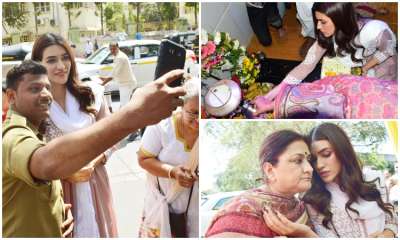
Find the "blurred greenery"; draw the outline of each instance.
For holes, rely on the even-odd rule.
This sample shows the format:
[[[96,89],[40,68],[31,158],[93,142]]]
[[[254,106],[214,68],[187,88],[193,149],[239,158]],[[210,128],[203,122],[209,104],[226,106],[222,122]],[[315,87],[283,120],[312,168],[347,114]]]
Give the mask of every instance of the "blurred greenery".
[[[237,153],[230,160],[225,170],[217,176],[217,180],[216,184],[220,191],[233,191],[247,189],[254,187],[260,184],[258,180],[262,177],[258,159],[258,152],[263,139],[271,133],[278,130],[285,129],[291,129],[307,135],[313,127],[320,123],[319,121],[282,121],[278,122],[268,121],[254,121],[228,122],[225,121],[221,122],[208,122],[205,126],[204,131],[211,137],[215,139],[226,148],[237,149]],[[389,169],[394,168],[384,158],[384,156],[376,153],[378,146],[387,140],[386,128],[383,122],[334,122],[343,128],[350,138],[353,145],[362,148],[369,149],[369,153],[358,154],[362,165],[369,165],[376,169]]]

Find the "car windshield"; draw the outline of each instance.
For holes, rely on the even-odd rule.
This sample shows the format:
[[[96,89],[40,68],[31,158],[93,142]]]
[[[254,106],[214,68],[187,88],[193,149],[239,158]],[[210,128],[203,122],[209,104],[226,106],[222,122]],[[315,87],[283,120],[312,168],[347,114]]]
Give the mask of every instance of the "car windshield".
[[[109,56],[110,52],[109,48],[105,47],[103,47],[98,50],[88,58],[86,60],[84,63],[89,64],[101,64],[105,58],[107,58]]]

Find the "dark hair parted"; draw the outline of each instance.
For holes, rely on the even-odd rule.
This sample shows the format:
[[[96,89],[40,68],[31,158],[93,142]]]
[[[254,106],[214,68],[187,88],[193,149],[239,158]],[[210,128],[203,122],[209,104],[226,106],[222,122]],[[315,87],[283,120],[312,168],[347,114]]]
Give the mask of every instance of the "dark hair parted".
[[[78,77],[77,69],[76,65],[75,58],[70,47],[64,38],[59,35],[52,33],[47,33],[38,37],[34,43],[31,58],[36,61],[42,61],[43,57],[43,53],[46,48],[51,46],[56,45],[63,47],[69,56],[71,62],[71,66],[66,86],[72,95],[76,98],[79,103],[81,112],[96,114],[96,110],[91,106],[94,102],[94,95],[90,87],[85,86],[81,85],[81,83]]]
[[[349,206],[360,198],[361,198],[367,201],[375,201],[382,210],[388,213],[392,216],[391,205],[383,202],[381,194],[373,182],[369,182],[365,181],[362,172],[360,163],[357,158],[356,154],[350,140],[344,131],[340,127],[335,124],[329,123],[323,123],[312,130],[310,134],[309,139],[312,143],[316,141],[325,140],[329,142],[332,147],[336,157],[341,164],[341,169],[339,174],[338,174],[339,186],[342,191],[346,193],[349,199],[345,205],[346,207],[346,211],[350,210],[358,214],[358,211]],[[303,201],[310,205],[324,216],[323,223],[324,226],[329,229],[328,223],[332,221],[332,213],[330,210],[331,194],[326,188],[325,184],[318,174],[316,170],[317,169],[315,156],[312,156],[312,165],[314,169],[311,189],[307,192],[303,198]]]
[[[317,2],[313,4],[312,10],[314,22],[315,34],[318,42],[321,47],[327,49],[327,55],[330,57],[334,57],[337,55],[343,57],[346,53],[351,55],[352,61],[356,62],[360,62],[363,60],[355,58],[356,48],[364,48],[360,45],[355,43],[355,39],[359,31],[359,27],[357,21],[357,17],[352,3],[345,3],[323,2]],[[329,37],[325,37],[317,28],[317,20],[315,14],[317,11],[324,14],[329,17],[332,21],[335,27],[335,31],[333,36]],[[333,37],[337,45],[337,50],[335,53]]]
[[[264,162],[268,162],[275,166],[278,162],[278,158],[286,149],[290,144],[296,141],[303,141],[307,144],[307,138],[300,134],[291,130],[281,130],[274,132],[266,137],[263,142],[260,148],[259,155],[260,166],[262,170]]]
[[[17,90],[19,82],[23,80],[25,74],[40,75],[46,75],[47,71],[45,67],[39,63],[31,60],[25,60],[25,61],[9,70],[6,76],[6,88],[11,88],[9,89]]]

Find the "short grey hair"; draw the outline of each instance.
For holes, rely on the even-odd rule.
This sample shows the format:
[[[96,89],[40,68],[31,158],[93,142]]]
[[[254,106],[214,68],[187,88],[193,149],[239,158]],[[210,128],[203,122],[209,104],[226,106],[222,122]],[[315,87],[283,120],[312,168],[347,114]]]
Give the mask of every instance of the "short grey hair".
[[[189,100],[195,97],[199,97],[199,92],[200,94],[199,88],[200,80],[197,78],[191,78],[186,80],[185,81],[183,85],[183,86],[186,92],[186,93],[183,97],[183,99],[185,103]]]

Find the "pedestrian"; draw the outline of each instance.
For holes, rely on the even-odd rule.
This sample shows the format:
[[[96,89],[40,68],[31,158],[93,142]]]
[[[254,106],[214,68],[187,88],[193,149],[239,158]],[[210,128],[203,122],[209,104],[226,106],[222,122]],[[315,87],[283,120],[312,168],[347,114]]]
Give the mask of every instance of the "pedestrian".
[[[99,49],[99,45],[98,44],[97,39],[95,39],[94,44],[94,51],[97,51]]]
[[[183,87],[170,88],[167,84],[182,76],[183,71],[179,70],[171,71],[155,81],[136,91],[131,102],[122,110],[110,116],[87,127],[57,138],[46,144],[43,135],[45,133],[44,120],[48,118],[51,103],[53,99],[50,91],[51,86],[47,76],[47,69],[40,64],[31,60],[27,60],[16,66],[7,73],[6,80],[7,87],[6,92],[10,105],[3,127],[3,149],[3,166],[2,170],[3,184],[2,227],[3,237],[67,237],[73,230],[73,220],[70,209],[71,205],[64,204],[61,184],[59,180],[70,176],[133,131],[158,122],[164,118],[170,116],[173,110],[184,102],[177,97],[185,94]],[[62,60],[68,60],[68,56],[64,55]],[[48,63],[55,59],[47,59]]]
[[[85,57],[88,58],[93,52],[93,43],[88,39],[85,46]]]
[[[114,56],[113,70],[112,71],[111,77],[100,77],[103,81],[103,85],[107,84],[109,81],[114,80],[118,83],[119,87],[120,101],[120,108],[128,103],[131,95],[137,84],[137,81],[133,73],[128,56],[124,52],[120,50],[117,42],[112,42],[109,46],[111,54]]]

